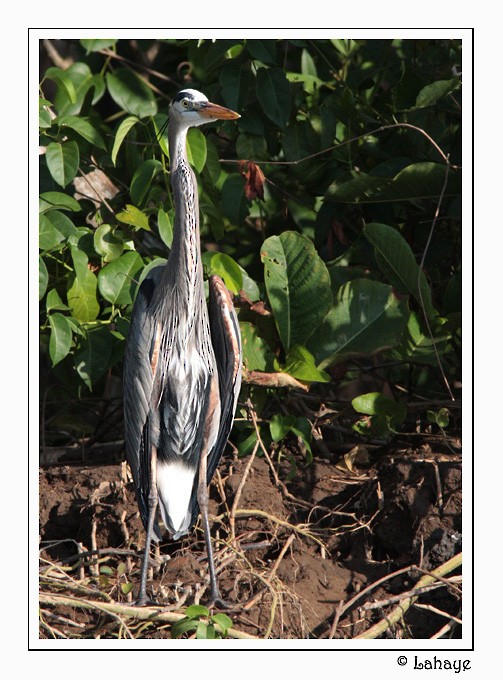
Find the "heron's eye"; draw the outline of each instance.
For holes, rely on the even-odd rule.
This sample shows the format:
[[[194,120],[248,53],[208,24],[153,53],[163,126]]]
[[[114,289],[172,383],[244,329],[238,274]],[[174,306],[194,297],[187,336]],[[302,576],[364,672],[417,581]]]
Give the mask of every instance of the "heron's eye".
[[[189,101],[187,99],[183,99],[182,102],[182,104],[184,108],[188,108],[189,106]]]

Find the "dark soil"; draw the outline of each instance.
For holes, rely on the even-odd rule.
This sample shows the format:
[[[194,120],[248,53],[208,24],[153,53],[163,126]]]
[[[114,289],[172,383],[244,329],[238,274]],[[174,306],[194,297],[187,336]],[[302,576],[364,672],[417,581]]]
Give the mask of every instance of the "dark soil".
[[[361,449],[348,468],[342,457],[316,458],[310,465],[300,465],[287,482],[290,466],[283,463],[289,457],[273,452],[272,460],[256,456],[240,494],[236,509],[232,507],[249,460],[224,456],[211,488],[211,510],[220,588],[225,599],[241,608],[230,612],[234,629],[262,638],[355,638],[386,617],[422,576],[412,565],[431,572],[461,551],[461,469],[459,453],[437,438],[422,439],[420,448],[379,447],[372,450]],[[137,591],[144,536],[126,463],[51,465],[40,469],[41,603],[41,637],[115,638],[127,635],[135,637],[171,637],[169,624],[126,619],[56,599],[63,594],[93,602],[132,602]],[[156,603],[184,613],[185,607],[197,601],[204,605],[209,595],[203,535],[199,523],[183,541],[161,543],[147,586]],[[421,639],[433,637],[450,621],[449,616],[461,618],[459,579],[451,585],[437,581],[436,588],[422,594],[400,620],[387,628],[385,636]],[[397,570],[401,573],[377,585],[344,611],[339,608],[361,591]],[[461,638],[461,626],[455,623],[446,634]],[[365,609],[366,604],[385,600],[378,608]]]

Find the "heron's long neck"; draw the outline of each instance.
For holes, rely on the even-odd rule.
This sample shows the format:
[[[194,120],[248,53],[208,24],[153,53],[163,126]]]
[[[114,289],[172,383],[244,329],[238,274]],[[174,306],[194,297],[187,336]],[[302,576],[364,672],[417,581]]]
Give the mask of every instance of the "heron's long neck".
[[[171,181],[175,211],[175,218],[173,239],[169,270],[176,272],[176,285],[186,289],[186,298],[189,304],[197,304],[197,299],[203,290],[203,273],[200,252],[199,219],[198,194],[196,180],[187,158],[186,149],[187,129],[172,129],[168,128],[170,153]]]

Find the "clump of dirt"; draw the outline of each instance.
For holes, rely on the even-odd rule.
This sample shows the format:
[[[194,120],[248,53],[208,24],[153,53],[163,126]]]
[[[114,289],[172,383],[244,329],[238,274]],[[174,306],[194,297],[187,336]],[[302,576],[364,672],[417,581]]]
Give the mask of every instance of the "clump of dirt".
[[[438,567],[461,551],[461,477],[459,457],[430,449],[403,450],[379,449],[366,463],[345,468],[340,459],[316,459],[289,477],[281,463],[257,456],[249,468],[249,459],[224,458],[210,488],[216,563],[223,598],[239,607],[230,613],[234,629],[255,637],[290,638],[357,637],[382,618],[417,581],[421,575]],[[101,609],[78,605],[78,600],[128,604],[133,601],[138,585],[144,534],[126,464],[101,465],[58,465],[40,469],[41,604],[41,637],[120,637],[119,617],[106,617]],[[209,593],[203,533],[198,523],[189,536],[178,542],[162,541],[152,560],[148,588],[155,601],[170,611],[180,611],[193,602],[204,604]],[[395,637],[428,638],[437,633],[450,619],[460,615],[460,593],[455,576],[452,586],[438,581],[387,633]],[[170,637],[170,626],[164,623],[141,624],[131,617],[128,634],[144,637]],[[451,636],[460,636],[459,626],[452,626]],[[431,604],[443,615],[424,607]],[[371,603],[377,600],[383,604],[373,609]],[[67,594],[74,600],[57,600]],[[414,564],[424,571],[408,569]]]

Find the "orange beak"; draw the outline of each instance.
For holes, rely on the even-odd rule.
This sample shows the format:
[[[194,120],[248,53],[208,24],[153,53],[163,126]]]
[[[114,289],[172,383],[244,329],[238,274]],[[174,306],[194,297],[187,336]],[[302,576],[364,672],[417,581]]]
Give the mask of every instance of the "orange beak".
[[[211,118],[226,120],[231,120],[240,118],[240,114],[237,113],[225,107],[209,102],[205,102],[200,105],[200,114],[206,117]]]

